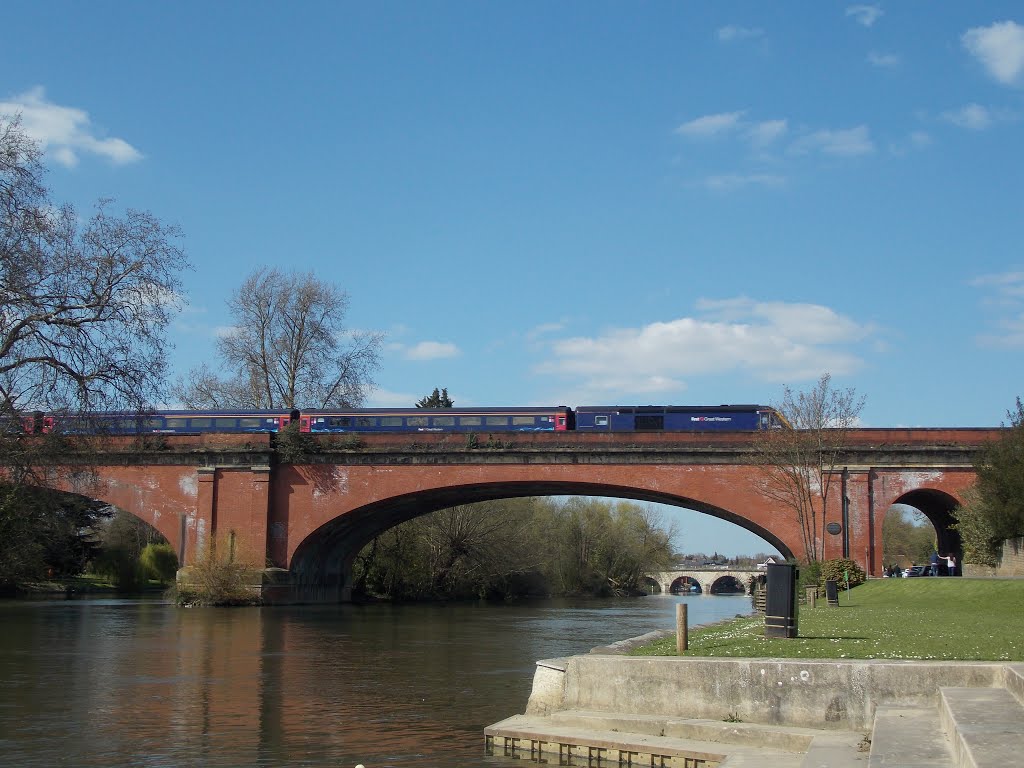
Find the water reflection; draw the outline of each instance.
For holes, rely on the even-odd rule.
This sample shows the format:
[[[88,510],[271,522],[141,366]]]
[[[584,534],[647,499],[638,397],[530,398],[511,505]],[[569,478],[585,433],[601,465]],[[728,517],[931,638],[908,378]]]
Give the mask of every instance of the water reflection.
[[[10,765],[161,766],[295,765],[456,767],[507,764],[503,759],[483,757],[482,727],[525,709],[536,659],[573,654],[659,628],[673,628],[676,602],[688,602],[691,625],[750,611],[745,598],[655,597],[618,601],[554,601],[516,605],[386,606],[268,609],[178,609],[160,602],[109,600],[0,603],[0,753]]]

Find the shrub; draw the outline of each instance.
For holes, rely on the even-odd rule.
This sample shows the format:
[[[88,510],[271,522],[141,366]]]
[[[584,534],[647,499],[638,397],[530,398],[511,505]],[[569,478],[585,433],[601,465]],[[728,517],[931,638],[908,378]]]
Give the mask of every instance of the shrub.
[[[258,589],[253,589],[262,581],[262,565],[257,565],[257,559],[239,556],[233,531],[224,541],[209,543],[195,561],[184,569],[174,589],[176,601],[181,605],[258,605],[261,600]]]
[[[140,555],[140,561],[150,578],[158,580],[162,585],[174,582],[178,568],[178,561],[177,556],[170,544],[149,544],[142,551]]]
[[[821,565],[820,583],[822,586],[826,580],[834,580],[845,585],[847,573],[849,578],[849,583],[851,587],[864,583],[865,579],[865,573],[862,567],[853,560],[848,558],[823,561]]]

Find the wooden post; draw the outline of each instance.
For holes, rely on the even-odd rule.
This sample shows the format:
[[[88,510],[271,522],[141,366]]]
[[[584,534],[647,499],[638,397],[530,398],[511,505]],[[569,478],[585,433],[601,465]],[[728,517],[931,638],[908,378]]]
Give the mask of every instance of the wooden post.
[[[677,637],[677,654],[681,654],[688,649],[688,634],[687,613],[688,609],[686,603],[678,603],[676,613]]]

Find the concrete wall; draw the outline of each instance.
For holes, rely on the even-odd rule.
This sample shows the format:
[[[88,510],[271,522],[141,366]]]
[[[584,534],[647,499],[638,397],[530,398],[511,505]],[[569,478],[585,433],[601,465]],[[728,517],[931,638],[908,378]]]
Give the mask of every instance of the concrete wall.
[[[991,687],[1004,685],[1005,667],[999,663],[793,660],[622,657],[593,654],[539,662],[526,714],[543,715],[566,709],[721,720],[736,718],[745,722],[847,730],[869,729],[876,707],[881,704],[925,706],[937,703],[938,686]]]

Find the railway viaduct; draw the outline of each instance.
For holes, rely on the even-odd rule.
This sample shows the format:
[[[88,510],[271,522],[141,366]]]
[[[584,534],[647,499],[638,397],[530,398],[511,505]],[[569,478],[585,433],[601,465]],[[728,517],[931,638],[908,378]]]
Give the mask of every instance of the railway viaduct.
[[[763,470],[755,463],[750,435],[739,433],[542,433],[483,435],[424,433],[413,435],[371,434],[315,437],[297,463],[282,463],[271,434],[164,435],[113,439],[87,460],[55,470],[52,486],[107,502],[139,517],[159,530],[176,548],[185,567],[212,541],[230,537],[235,547],[265,560],[264,598],[272,602],[337,602],[349,599],[351,566],[360,549],[383,531],[412,518],[449,506],[516,496],[575,495],[614,497],[680,506],[725,519],[761,536],[788,558],[802,555],[801,532],[792,512],[762,494]],[[849,556],[862,564],[870,575],[882,573],[881,528],[884,514],[892,504],[906,503],[922,511],[936,527],[940,550],[960,552],[959,534],[950,529],[951,513],[975,478],[971,460],[982,445],[1000,434],[998,429],[863,429],[850,432],[825,519],[843,527],[839,534],[822,533],[827,558]]]

